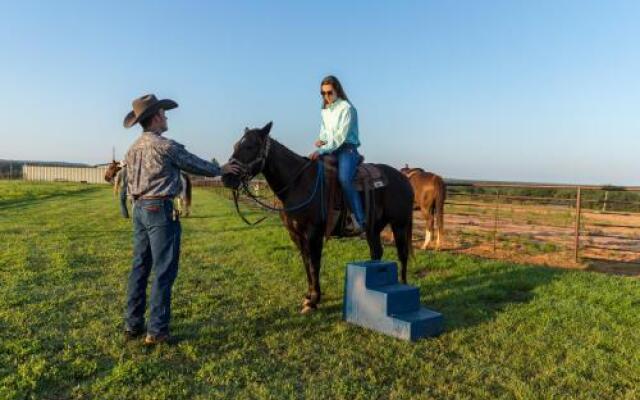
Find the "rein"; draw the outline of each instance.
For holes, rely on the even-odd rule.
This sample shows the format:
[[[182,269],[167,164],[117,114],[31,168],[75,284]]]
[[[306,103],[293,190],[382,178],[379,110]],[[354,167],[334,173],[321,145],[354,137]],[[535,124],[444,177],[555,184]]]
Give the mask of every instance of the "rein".
[[[233,194],[233,198],[236,210],[238,215],[246,224],[250,226],[254,226],[264,221],[267,217],[265,216],[261,218],[255,222],[250,222],[241,212],[239,205],[239,191],[234,189]]]
[[[245,194],[255,202],[267,210],[278,212],[291,212],[299,210],[309,205],[315,197],[319,189],[323,198],[324,196],[324,169],[322,163],[318,161],[318,172],[314,188],[310,196],[305,200],[299,204],[294,206],[280,208],[271,206],[261,201],[257,196],[252,193],[248,187],[248,182],[243,182],[242,188]],[[324,216],[324,206],[323,208],[323,218]]]
[[[252,223],[246,219],[240,210],[239,203],[239,195],[241,191],[248,197],[261,207],[270,211],[279,212],[292,212],[302,209],[310,204],[316,196],[319,190],[321,197],[321,209],[323,221],[326,214],[325,205],[323,201],[324,197],[324,172],[323,163],[318,160],[318,171],[316,181],[312,192],[309,197],[299,204],[289,207],[278,208],[267,204],[260,200],[256,195],[252,193],[249,187],[249,181],[252,177],[251,170],[255,164],[260,164],[259,172],[263,170],[265,166],[271,143],[271,139],[267,138],[264,146],[259,156],[254,160],[249,163],[244,163],[232,157],[229,162],[237,164],[242,170],[242,175],[240,176],[241,184],[240,188],[233,191],[234,202],[236,210],[239,216],[247,225],[254,226],[262,222],[267,218],[266,216]],[[301,175],[313,162],[309,161],[302,167],[290,182],[273,194],[280,194],[293,185]]]

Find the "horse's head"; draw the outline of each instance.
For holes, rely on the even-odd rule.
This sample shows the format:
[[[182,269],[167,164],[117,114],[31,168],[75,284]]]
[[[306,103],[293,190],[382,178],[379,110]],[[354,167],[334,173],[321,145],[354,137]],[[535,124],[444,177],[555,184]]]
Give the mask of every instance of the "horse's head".
[[[246,128],[244,133],[240,140],[234,146],[234,151],[228,162],[240,166],[240,173],[236,174],[231,173],[227,173],[222,176],[223,183],[226,187],[237,189],[241,183],[245,183],[261,172],[264,168],[269,151],[270,145],[270,141],[269,134],[272,126],[272,122],[270,122],[262,128],[252,129]]]
[[[109,165],[105,173],[104,179],[108,182],[112,182],[113,179],[117,173],[121,168],[120,163],[114,160],[109,164]]]

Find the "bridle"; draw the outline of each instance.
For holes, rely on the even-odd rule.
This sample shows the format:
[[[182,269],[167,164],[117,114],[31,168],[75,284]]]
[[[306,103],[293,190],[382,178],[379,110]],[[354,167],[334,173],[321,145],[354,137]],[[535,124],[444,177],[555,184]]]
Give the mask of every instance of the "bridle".
[[[243,186],[248,185],[248,181],[249,181],[264,169],[271,145],[271,140],[268,135],[265,139],[258,155],[255,159],[247,163],[245,163],[233,157],[229,158],[229,163],[237,165],[241,170],[238,176]],[[260,166],[253,172],[255,165],[259,165]]]
[[[266,216],[253,223],[249,222],[242,214],[239,207],[239,199],[240,191],[244,192],[248,197],[263,208],[271,211],[282,212],[290,212],[299,210],[308,206],[313,200],[318,192],[321,196],[321,209],[324,220],[326,212],[324,202],[324,170],[322,162],[318,162],[318,174],[311,194],[309,198],[297,205],[290,207],[279,208],[268,205],[259,199],[256,195],[251,192],[249,185],[249,181],[264,169],[271,146],[271,140],[268,135],[265,139],[258,155],[255,159],[247,163],[241,161],[233,157],[229,158],[229,163],[237,165],[240,169],[240,174],[237,175],[240,181],[240,185],[233,192],[233,196],[236,210],[241,219],[247,224],[253,226],[265,220]],[[281,193],[292,185],[313,162],[309,161],[299,170],[291,181],[286,186],[274,193],[276,195]],[[260,166],[255,170],[256,164]]]

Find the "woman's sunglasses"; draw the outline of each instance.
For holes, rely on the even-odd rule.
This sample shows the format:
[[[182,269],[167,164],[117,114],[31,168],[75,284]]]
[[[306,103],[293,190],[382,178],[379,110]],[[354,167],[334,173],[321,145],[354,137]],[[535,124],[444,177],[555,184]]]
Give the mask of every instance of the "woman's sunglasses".
[[[331,91],[322,91],[320,92],[322,97],[327,96],[332,96],[334,95],[334,91],[333,90]]]

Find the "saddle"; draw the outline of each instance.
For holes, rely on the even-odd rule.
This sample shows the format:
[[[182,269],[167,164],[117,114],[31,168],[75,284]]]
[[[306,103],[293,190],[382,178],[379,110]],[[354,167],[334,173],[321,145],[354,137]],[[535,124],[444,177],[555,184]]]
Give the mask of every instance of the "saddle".
[[[345,199],[338,180],[338,167],[337,158],[332,155],[325,155],[323,159],[325,174],[325,183],[327,190],[326,206],[327,214],[327,224],[325,234],[326,239],[332,236],[341,237],[346,237],[358,235],[353,226],[353,217]],[[375,219],[375,191],[384,187],[388,184],[388,180],[386,176],[380,168],[374,164],[367,163],[363,163],[365,157],[361,156],[358,162],[357,172],[353,182],[354,187],[360,194],[367,223],[370,227]]]

